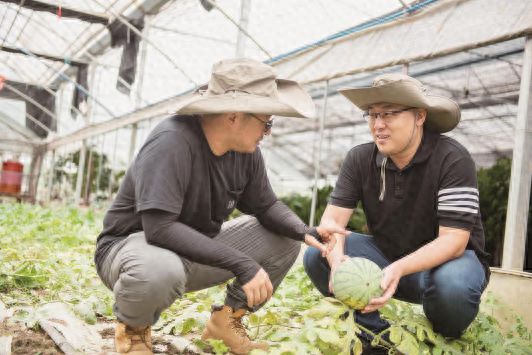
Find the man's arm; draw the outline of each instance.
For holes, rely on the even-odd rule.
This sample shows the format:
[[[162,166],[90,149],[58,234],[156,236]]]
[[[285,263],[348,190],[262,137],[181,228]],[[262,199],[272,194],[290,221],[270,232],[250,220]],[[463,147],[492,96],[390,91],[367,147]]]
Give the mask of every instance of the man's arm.
[[[353,209],[340,207],[328,204],[323,214],[320,222],[320,226],[336,226],[340,228],[344,228],[346,227],[353,212]],[[336,244],[332,250],[327,256],[327,260],[331,269],[331,276],[329,279],[329,290],[332,294],[332,276],[338,266],[345,258],[345,236],[338,235],[336,238]]]
[[[347,232],[344,228],[336,225],[321,226],[317,227],[317,232],[326,245],[322,244],[313,236],[310,228],[291,210],[281,201],[277,200],[274,204],[264,211],[256,216],[260,223],[266,228],[276,233],[290,238],[296,240],[304,242],[308,245],[315,247],[321,251],[324,256],[328,254],[335,245],[336,241],[336,236],[344,236]]]
[[[456,228],[440,226],[438,237],[410,254],[394,262],[384,269],[384,275],[381,281],[381,287],[384,291],[382,296],[372,300],[362,312],[372,312],[383,306],[393,295],[397,288],[400,278],[406,275],[430,269],[442,264],[448,261],[461,256],[464,252],[469,240],[470,232],[466,230]]]
[[[250,281],[260,269],[260,265],[251,258],[243,253],[211,238],[182,223],[177,221],[178,215],[160,210],[153,209],[141,212],[142,223],[147,242],[169,250],[194,262],[221,268],[231,271],[237,277],[242,285]]]
[[[273,293],[273,287],[267,273],[252,258],[237,250],[208,237],[188,226],[177,221],[178,215],[160,210],[146,210],[141,214],[143,227],[148,243],[168,249],[195,262],[229,270],[237,277],[247,298],[248,307],[252,307],[263,303],[270,299]]]

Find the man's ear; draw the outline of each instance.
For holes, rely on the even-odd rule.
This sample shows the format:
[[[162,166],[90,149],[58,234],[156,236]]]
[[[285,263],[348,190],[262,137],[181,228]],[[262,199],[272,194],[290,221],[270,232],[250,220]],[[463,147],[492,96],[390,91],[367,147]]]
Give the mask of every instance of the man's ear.
[[[421,126],[423,125],[426,120],[427,114],[427,110],[425,109],[417,109],[415,113],[416,121],[416,125]]]
[[[237,114],[236,112],[232,112],[230,113],[226,113],[226,115],[225,119],[228,125],[232,126],[236,124],[237,120]]]

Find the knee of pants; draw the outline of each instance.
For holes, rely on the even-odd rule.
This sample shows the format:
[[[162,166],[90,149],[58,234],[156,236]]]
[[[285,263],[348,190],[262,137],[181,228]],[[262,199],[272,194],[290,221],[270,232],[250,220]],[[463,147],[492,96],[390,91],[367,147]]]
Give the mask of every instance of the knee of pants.
[[[166,250],[162,250],[156,255],[148,255],[140,258],[126,268],[120,275],[113,289],[118,302],[122,302],[146,304],[152,304],[157,308],[164,307],[168,307],[175,299],[183,294],[186,282],[186,276],[182,262],[177,255],[170,251]]]
[[[298,257],[301,250],[301,243],[297,241],[293,240],[289,238],[284,238],[285,248],[286,251],[287,249],[287,259],[290,265],[292,265]]]
[[[477,315],[479,308],[481,293],[481,289],[476,289],[459,277],[452,277],[452,275],[438,275],[436,274],[428,288],[425,291],[423,297],[423,306],[426,316],[433,323],[434,330],[442,334],[443,336],[455,338],[460,337],[461,333],[467,328]]]
[[[315,273],[316,275],[317,268],[322,269],[318,267],[322,262],[323,257],[321,255],[320,251],[316,248],[312,247],[308,247],[305,251],[303,258],[303,265],[306,272],[311,278]],[[320,273],[323,270],[319,270]]]
[[[321,252],[316,248],[310,246],[305,252],[303,258],[303,264],[305,271],[313,283],[320,292],[325,296],[331,296],[328,286],[330,273],[330,269],[326,260],[326,259],[321,256]]]

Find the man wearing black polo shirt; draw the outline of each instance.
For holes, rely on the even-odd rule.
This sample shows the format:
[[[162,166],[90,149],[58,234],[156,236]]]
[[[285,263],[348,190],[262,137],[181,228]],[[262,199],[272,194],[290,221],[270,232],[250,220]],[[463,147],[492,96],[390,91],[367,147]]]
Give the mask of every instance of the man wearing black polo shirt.
[[[209,85],[179,102],[176,110],[178,115],[163,120],[150,134],[127,172],[114,202],[104,218],[104,228],[98,239],[95,257],[97,271],[105,285],[113,290],[115,297],[114,312],[118,320],[115,335],[116,352],[134,355],[152,355],[150,326],[156,322],[162,312],[186,292],[214,286],[236,277],[228,286],[224,306],[214,307],[203,334],[202,339],[221,339],[236,354],[246,354],[255,349],[266,349],[267,344],[250,341],[241,322],[242,316],[261,307],[272,295],[297,257],[302,242],[320,249],[325,255],[329,249],[309,234],[317,231],[330,250],[334,243],[333,233],[347,234],[341,227],[309,229],[286,205],[278,201],[270,185],[258,144],[272,129],[271,115],[308,117],[314,114],[314,105],[309,95],[296,82],[278,79],[270,66],[250,59],[229,59],[215,64]],[[235,207],[247,215],[226,222]]]
[[[413,78],[399,74],[385,74],[376,78],[371,87],[339,90],[342,94],[363,111],[373,138],[373,142],[357,146],[349,151],[341,168],[336,185],[321,221],[320,226],[345,227],[358,201],[362,203],[371,236],[354,233],[344,238],[340,238],[333,251],[325,258],[314,248],[307,249],[304,258],[305,269],[319,291],[326,296],[332,295],[330,276],[347,255],[368,258],[385,270],[381,283],[382,296],[373,299],[356,317],[358,322],[375,331],[382,331],[388,324],[380,318],[377,310],[392,297],[422,305],[426,315],[435,330],[448,337],[459,337],[473,320],[478,312],[480,297],[487,283],[489,271],[484,250],[484,235],[481,223],[475,165],[467,150],[453,139],[440,134],[454,129],[460,119],[460,110],[455,102],[447,98],[429,94],[420,82]]]

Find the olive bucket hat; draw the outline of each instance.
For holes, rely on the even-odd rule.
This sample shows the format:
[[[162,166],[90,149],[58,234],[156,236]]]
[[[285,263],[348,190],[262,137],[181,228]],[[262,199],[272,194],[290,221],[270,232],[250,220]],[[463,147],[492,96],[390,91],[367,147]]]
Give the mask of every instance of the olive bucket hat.
[[[436,95],[429,93],[422,83],[411,77],[403,74],[393,73],[381,75],[375,78],[371,87],[353,88],[345,88],[339,89],[339,92],[352,102],[356,106],[362,110],[366,111],[370,105],[380,103],[390,103],[418,108],[423,108],[427,110],[427,115],[425,126],[429,130],[441,133],[450,131],[456,127],[460,120],[460,110],[458,104],[450,98]]]
[[[309,94],[295,81],[279,79],[271,66],[251,59],[243,58],[237,58],[223,60],[214,64],[210,80],[207,85],[201,87],[195,92],[179,101],[175,112],[179,114],[213,114],[231,112],[242,112],[293,117],[311,118],[315,116],[315,106]]]

